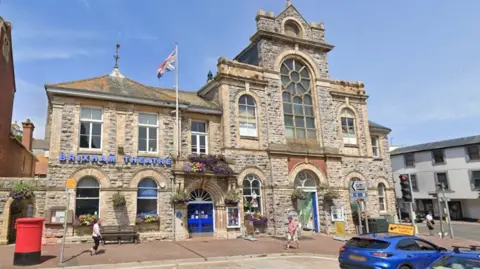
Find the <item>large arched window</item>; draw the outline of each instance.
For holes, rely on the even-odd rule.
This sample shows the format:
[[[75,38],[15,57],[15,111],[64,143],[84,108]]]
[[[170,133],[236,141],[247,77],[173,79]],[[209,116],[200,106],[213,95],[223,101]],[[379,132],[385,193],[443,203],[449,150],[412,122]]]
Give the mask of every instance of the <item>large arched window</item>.
[[[76,195],[75,216],[77,217],[83,215],[90,215],[99,216],[99,183],[95,178],[91,177],[83,177],[77,184]]]
[[[351,109],[345,108],[341,110],[341,121],[343,136],[343,140],[344,144],[353,144],[353,145],[357,144],[357,141],[355,127],[355,115]]]
[[[158,188],[156,183],[153,179],[145,178],[139,182],[138,186],[137,203],[137,214],[157,214],[157,200]]]
[[[244,212],[262,212],[262,202],[261,187],[261,183],[257,176],[253,174],[249,174],[244,178],[243,183],[244,210]]]
[[[282,91],[284,115],[284,119],[286,130],[286,138],[309,139],[316,140],[317,136],[316,132],[312,93],[311,86],[311,78],[306,66],[299,61],[294,59],[287,59],[282,63],[281,70]]]
[[[386,211],[387,207],[386,206],[385,186],[383,183],[379,183],[381,184],[378,184],[378,191],[379,207],[379,211],[383,212]]]
[[[312,188],[316,187],[316,178],[311,172],[304,170],[302,171],[300,171],[296,176],[294,182],[294,187],[296,188],[300,187],[301,188]]]
[[[289,20],[285,22],[284,27],[284,33],[289,36],[296,37],[300,37],[301,33],[300,27],[297,24],[297,23],[291,20]]]
[[[256,105],[254,98],[252,96],[245,94],[240,97],[238,107],[239,105],[239,122],[240,136],[256,137],[258,132],[257,126]]]

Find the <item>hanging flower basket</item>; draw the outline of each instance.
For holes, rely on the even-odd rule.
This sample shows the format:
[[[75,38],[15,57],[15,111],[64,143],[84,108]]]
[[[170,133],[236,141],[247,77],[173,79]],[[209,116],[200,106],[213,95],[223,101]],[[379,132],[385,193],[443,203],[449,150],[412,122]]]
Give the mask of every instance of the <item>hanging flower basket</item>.
[[[307,194],[303,191],[299,189],[295,189],[292,193],[291,198],[292,196],[292,199],[306,200],[307,198]]]
[[[254,225],[266,225],[268,221],[268,218],[265,216],[259,213],[255,213],[251,214],[247,214],[245,217],[245,220],[250,221],[252,221]]]
[[[331,189],[326,189],[324,193],[324,200],[332,202],[330,201],[334,201],[332,200],[336,199],[340,198],[340,193],[338,191]]]
[[[118,209],[125,206],[126,204],[126,197],[119,193],[115,193],[112,198],[114,209]]]
[[[211,171],[216,174],[233,174],[233,171],[227,163],[225,157],[222,155],[193,154],[192,154],[187,156],[189,161],[184,163],[184,172],[194,172],[201,173]]]
[[[17,183],[12,187],[12,189],[10,195],[13,199],[30,199],[34,197],[34,187],[28,184],[21,182]]]
[[[235,190],[232,190],[228,192],[224,200],[226,205],[237,205],[240,201],[241,197],[239,193]]]
[[[171,202],[175,204],[180,204],[187,203],[189,202],[189,198],[185,193],[184,191],[179,191],[171,196]]]

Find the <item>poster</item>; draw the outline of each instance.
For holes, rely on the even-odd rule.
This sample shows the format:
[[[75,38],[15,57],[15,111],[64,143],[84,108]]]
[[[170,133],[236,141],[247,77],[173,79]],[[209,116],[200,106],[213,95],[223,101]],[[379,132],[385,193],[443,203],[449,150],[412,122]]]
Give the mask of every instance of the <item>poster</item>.
[[[304,200],[298,200],[298,208],[300,213],[299,216],[299,221],[303,230],[309,231],[314,229],[313,208],[313,200],[310,198],[308,198]]]

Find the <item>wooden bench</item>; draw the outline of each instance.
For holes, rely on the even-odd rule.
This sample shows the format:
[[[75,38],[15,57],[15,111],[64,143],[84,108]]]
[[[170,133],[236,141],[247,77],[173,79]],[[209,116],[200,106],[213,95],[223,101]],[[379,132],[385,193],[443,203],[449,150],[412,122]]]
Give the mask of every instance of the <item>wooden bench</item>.
[[[122,240],[126,240],[130,241],[130,240],[134,243],[138,243],[139,239],[138,233],[136,227],[137,226],[117,226],[113,225],[111,226],[101,226],[101,231],[103,242],[108,241],[117,241],[120,245],[122,242]]]

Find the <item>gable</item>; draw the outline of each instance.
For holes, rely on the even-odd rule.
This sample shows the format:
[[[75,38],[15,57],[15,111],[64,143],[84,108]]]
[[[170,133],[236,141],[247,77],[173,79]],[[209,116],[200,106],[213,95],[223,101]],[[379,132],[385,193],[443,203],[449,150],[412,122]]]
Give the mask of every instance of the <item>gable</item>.
[[[307,39],[313,38],[312,37],[312,32],[310,24],[305,19],[291,3],[290,5],[283,10],[275,19],[275,23],[278,28],[279,29],[283,29],[284,25],[284,24],[287,20],[291,20],[297,23],[300,27],[303,33],[303,37]]]

